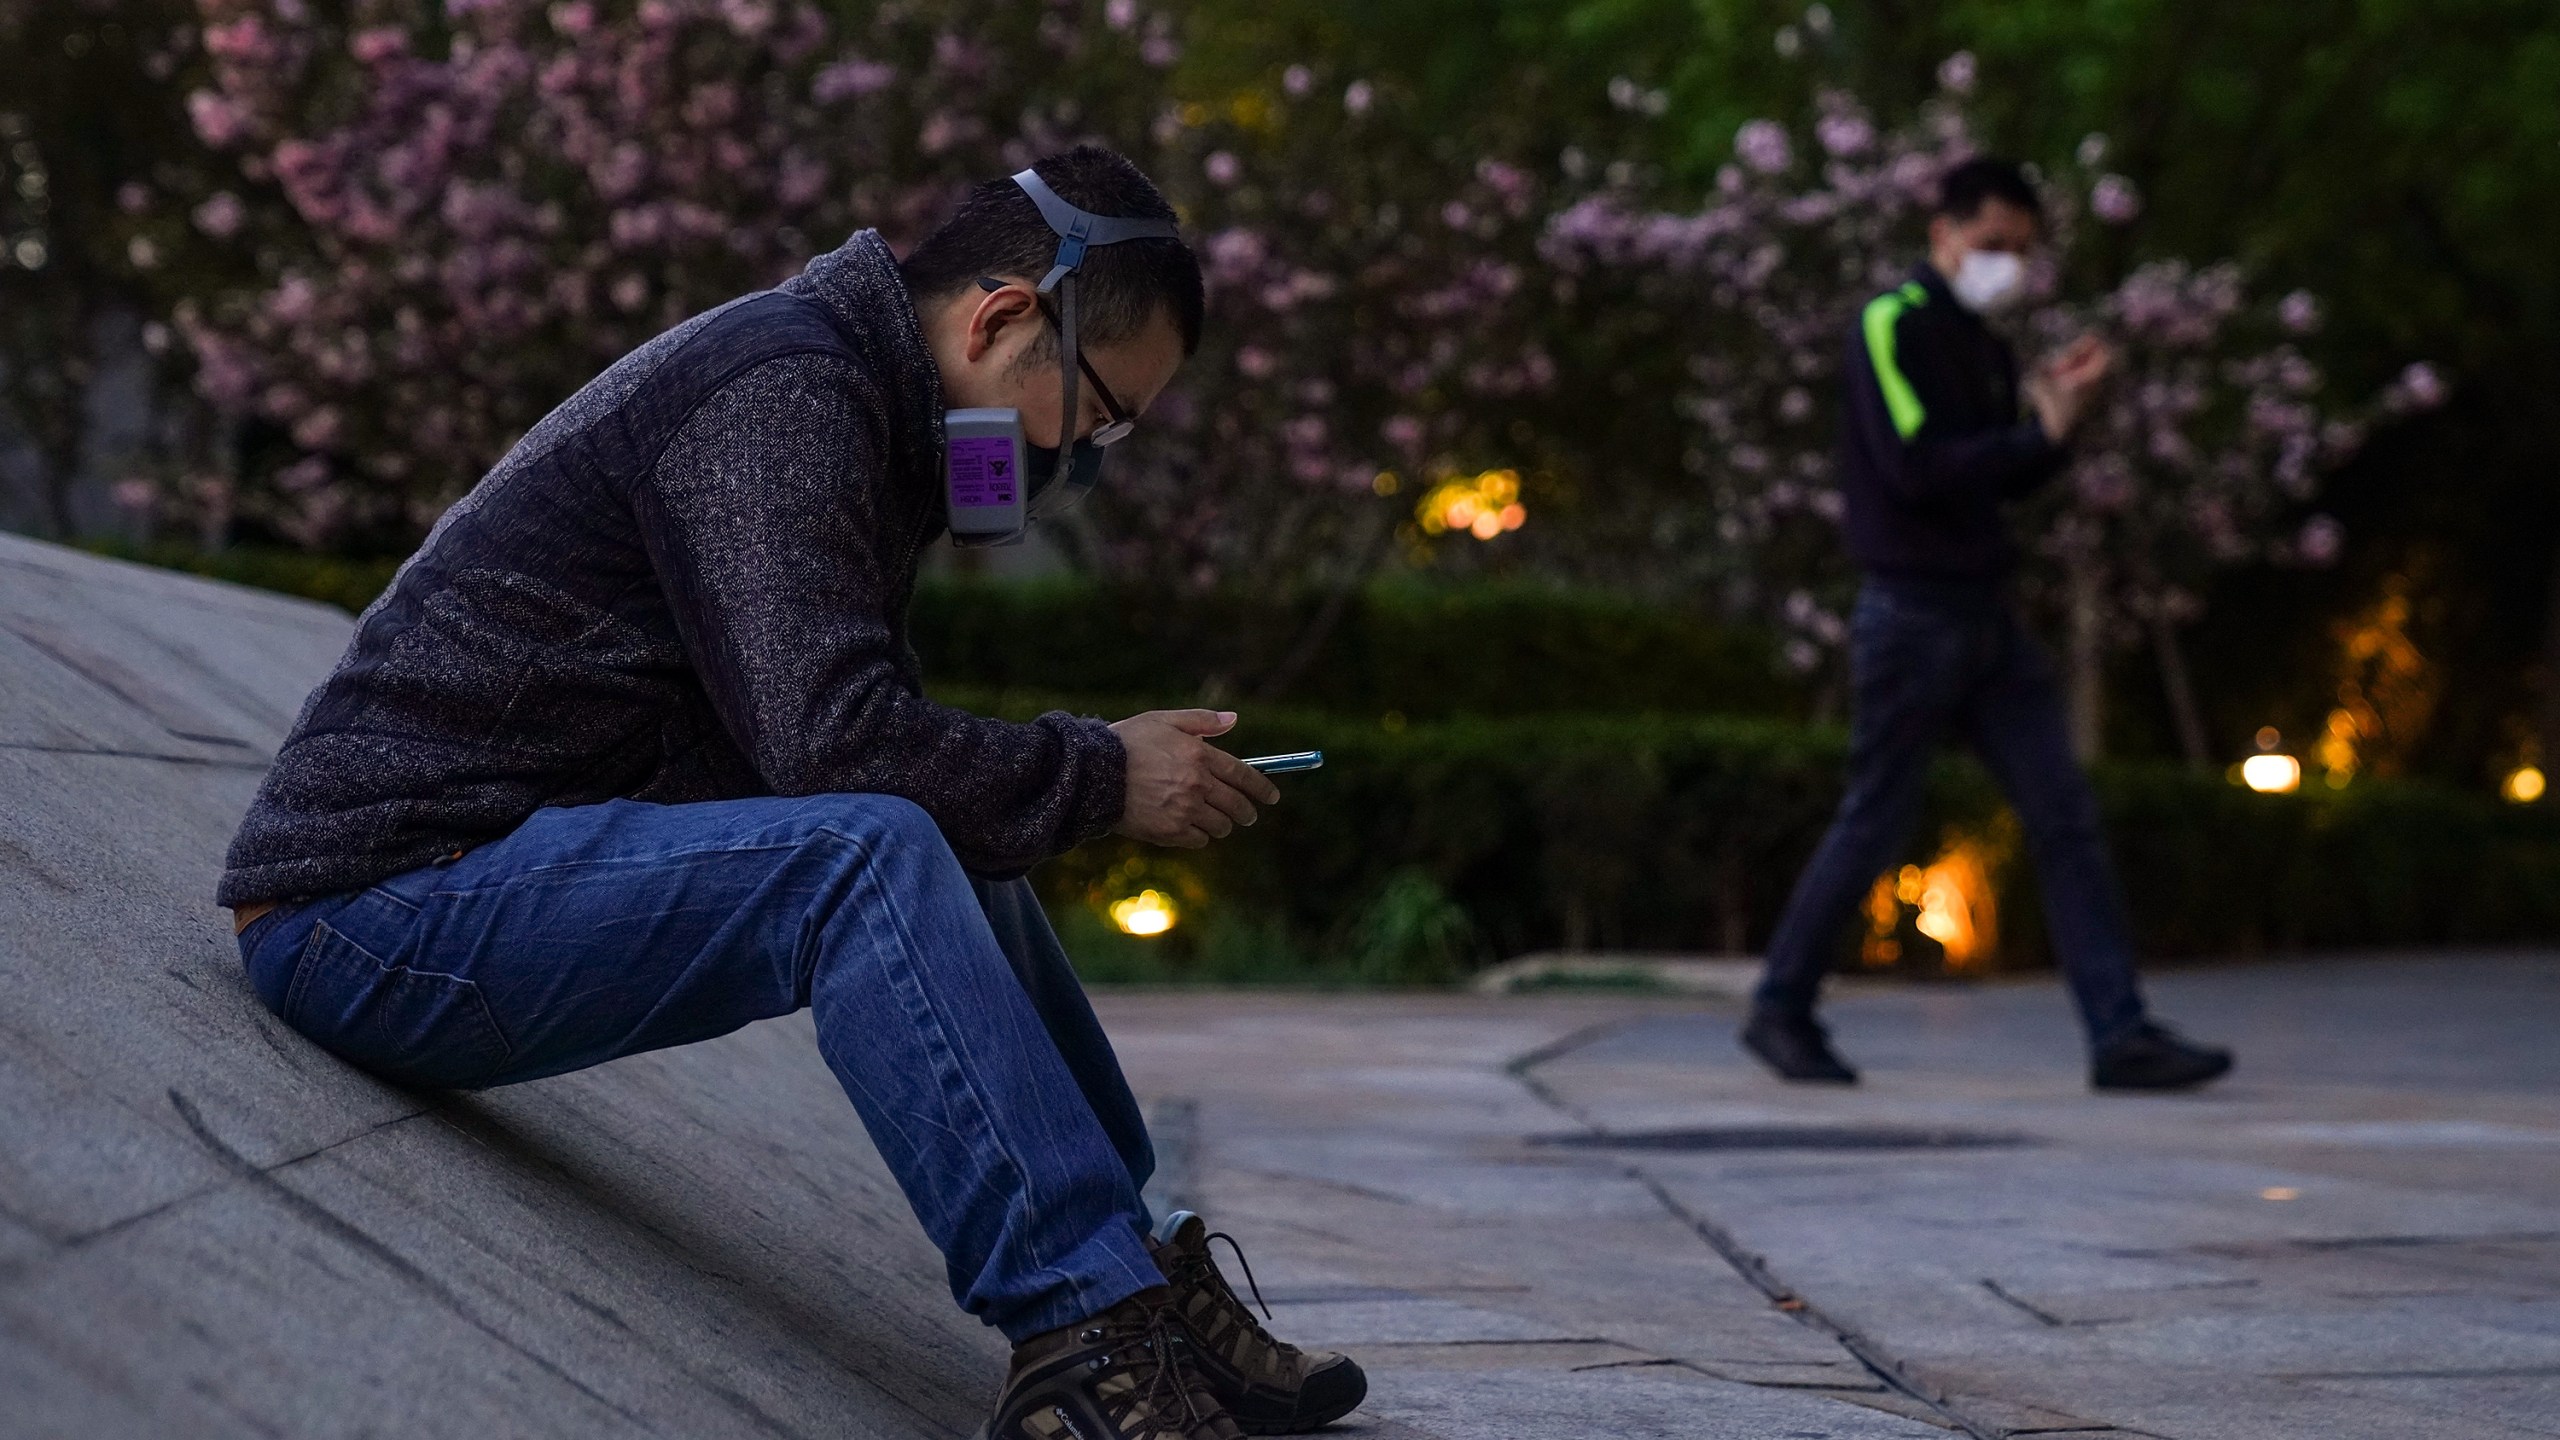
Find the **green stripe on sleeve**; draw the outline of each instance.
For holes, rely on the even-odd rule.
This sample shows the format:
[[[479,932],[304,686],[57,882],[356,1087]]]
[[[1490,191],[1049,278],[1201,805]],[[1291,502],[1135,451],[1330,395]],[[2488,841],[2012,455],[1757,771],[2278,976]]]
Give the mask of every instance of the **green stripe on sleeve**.
[[[1888,412],[1899,437],[1907,441],[1915,435],[1925,419],[1925,409],[1900,369],[1896,354],[1895,330],[1898,319],[1917,300],[1912,293],[1918,286],[1908,285],[1899,290],[1881,295],[1868,303],[1862,315],[1863,336]]]

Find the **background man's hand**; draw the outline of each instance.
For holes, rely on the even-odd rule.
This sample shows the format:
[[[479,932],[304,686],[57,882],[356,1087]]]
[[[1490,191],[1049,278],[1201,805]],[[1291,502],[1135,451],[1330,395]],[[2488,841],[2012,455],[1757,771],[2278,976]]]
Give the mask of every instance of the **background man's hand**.
[[[1151,844],[1197,849],[1257,820],[1256,804],[1278,803],[1280,793],[1271,780],[1205,740],[1231,730],[1237,718],[1233,712],[1184,710],[1149,712],[1112,724],[1128,755],[1125,812],[1113,832]]]
[[[2057,443],[2064,441],[2078,427],[2114,365],[2114,350],[2094,335],[2083,335],[2050,359],[2025,383],[2025,395],[2049,438]]]

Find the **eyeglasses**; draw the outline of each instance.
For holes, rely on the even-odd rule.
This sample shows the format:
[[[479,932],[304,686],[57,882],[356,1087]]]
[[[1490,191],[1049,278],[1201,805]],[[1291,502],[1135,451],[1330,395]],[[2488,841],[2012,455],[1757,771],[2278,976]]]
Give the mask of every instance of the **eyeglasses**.
[[[1111,445],[1126,437],[1134,430],[1135,417],[1129,414],[1082,353],[1080,346],[1074,358],[1081,375],[1093,388],[1107,415],[1107,422],[1096,429],[1086,442],[1098,447]],[[1052,327],[1060,331],[1063,344],[1063,326],[1048,297],[1034,292],[1035,302]],[[981,277],[977,282],[985,292],[994,293],[1007,288],[1005,282],[989,277]]]

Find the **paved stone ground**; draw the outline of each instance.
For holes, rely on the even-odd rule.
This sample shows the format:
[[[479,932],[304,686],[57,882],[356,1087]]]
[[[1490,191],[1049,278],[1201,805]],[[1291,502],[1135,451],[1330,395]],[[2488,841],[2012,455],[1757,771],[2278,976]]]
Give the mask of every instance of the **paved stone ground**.
[[[2063,998],[2048,984],[1851,992],[1832,1007],[1841,1046],[1869,1072],[1857,1091],[1795,1090],[1763,1076],[1732,1047],[1730,1008],[1624,999],[1113,994],[1103,1007],[1174,1163],[1162,1189],[1242,1234],[1281,1333],[1357,1351],[1375,1375],[1375,1399],[1356,1428],[1383,1436],[1849,1437],[1946,1434],[2469,1440],[2560,1433],[2560,955],[2338,959],[2175,973],[2153,985],[2163,1013],[2242,1049],[2242,1069],[2218,1090],[2167,1099],[2092,1096]],[[1856,1130],[1898,1132],[1907,1149],[1806,1148]]]

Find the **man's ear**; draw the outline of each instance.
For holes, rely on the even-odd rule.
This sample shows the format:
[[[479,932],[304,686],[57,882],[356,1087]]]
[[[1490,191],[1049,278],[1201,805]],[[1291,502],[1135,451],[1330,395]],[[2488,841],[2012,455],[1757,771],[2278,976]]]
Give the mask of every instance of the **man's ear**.
[[[981,360],[1012,327],[1026,322],[1037,323],[1039,319],[1036,302],[1030,292],[1017,285],[1010,284],[993,291],[979,292],[973,286],[971,292],[979,297],[971,313],[964,341],[964,358],[973,363]]]

